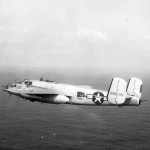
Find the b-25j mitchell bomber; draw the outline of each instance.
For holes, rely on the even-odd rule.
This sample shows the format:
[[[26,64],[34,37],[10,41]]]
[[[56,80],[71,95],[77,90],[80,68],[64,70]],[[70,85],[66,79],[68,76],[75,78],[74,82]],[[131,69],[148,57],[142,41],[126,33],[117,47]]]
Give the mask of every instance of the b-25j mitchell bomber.
[[[136,106],[140,105],[141,101],[142,89],[142,81],[139,79],[134,77],[130,78],[129,82],[127,83],[124,79],[116,77],[113,78],[109,88],[108,91],[98,90],[86,85],[72,85],[59,83],[55,83],[54,81],[47,80],[49,79],[43,77],[42,76],[40,80],[36,80],[26,79],[22,82],[17,82],[9,83],[3,90],[8,92],[9,93],[31,101],[33,102],[36,101],[44,103],[65,104],[89,105],[102,106]]]

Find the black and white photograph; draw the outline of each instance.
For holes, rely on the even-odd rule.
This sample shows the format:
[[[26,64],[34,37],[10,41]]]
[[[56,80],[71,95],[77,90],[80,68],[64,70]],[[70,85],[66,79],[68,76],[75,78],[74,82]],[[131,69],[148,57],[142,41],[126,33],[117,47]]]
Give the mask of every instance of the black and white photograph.
[[[0,0],[0,101],[0,150],[150,150],[150,0]]]

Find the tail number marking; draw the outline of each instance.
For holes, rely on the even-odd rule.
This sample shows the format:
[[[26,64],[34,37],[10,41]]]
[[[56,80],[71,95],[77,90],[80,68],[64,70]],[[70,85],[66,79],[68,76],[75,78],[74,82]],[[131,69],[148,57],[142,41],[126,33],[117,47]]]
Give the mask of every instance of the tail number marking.
[[[120,96],[123,97],[123,93],[111,92],[110,91],[110,95]]]

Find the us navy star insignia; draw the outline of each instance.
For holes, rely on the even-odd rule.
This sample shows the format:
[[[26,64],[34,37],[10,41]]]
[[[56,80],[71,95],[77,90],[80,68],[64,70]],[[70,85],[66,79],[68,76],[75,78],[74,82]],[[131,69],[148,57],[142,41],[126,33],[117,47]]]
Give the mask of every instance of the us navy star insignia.
[[[101,104],[103,101],[104,96],[103,93],[99,92],[95,92],[94,94],[93,92],[93,99],[92,97],[93,102],[97,104]]]
[[[99,91],[97,95],[95,95],[95,99],[94,102],[100,102],[101,104],[101,98],[104,98],[101,96],[100,95]]]

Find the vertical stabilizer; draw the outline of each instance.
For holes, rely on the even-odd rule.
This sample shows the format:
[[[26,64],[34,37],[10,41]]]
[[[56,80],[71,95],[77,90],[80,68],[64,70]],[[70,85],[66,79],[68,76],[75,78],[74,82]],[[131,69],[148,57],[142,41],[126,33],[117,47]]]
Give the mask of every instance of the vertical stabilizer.
[[[125,102],[126,92],[127,82],[123,79],[116,77],[114,78],[113,78],[111,83],[110,88],[108,92],[107,98],[110,103],[113,104],[117,104],[119,105],[124,103]]]
[[[141,99],[142,91],[142,85],[143,83],[140,79],[133,77],[131,78],[130,79],[128,83],[127,90],[127,94],[134,97]]]

